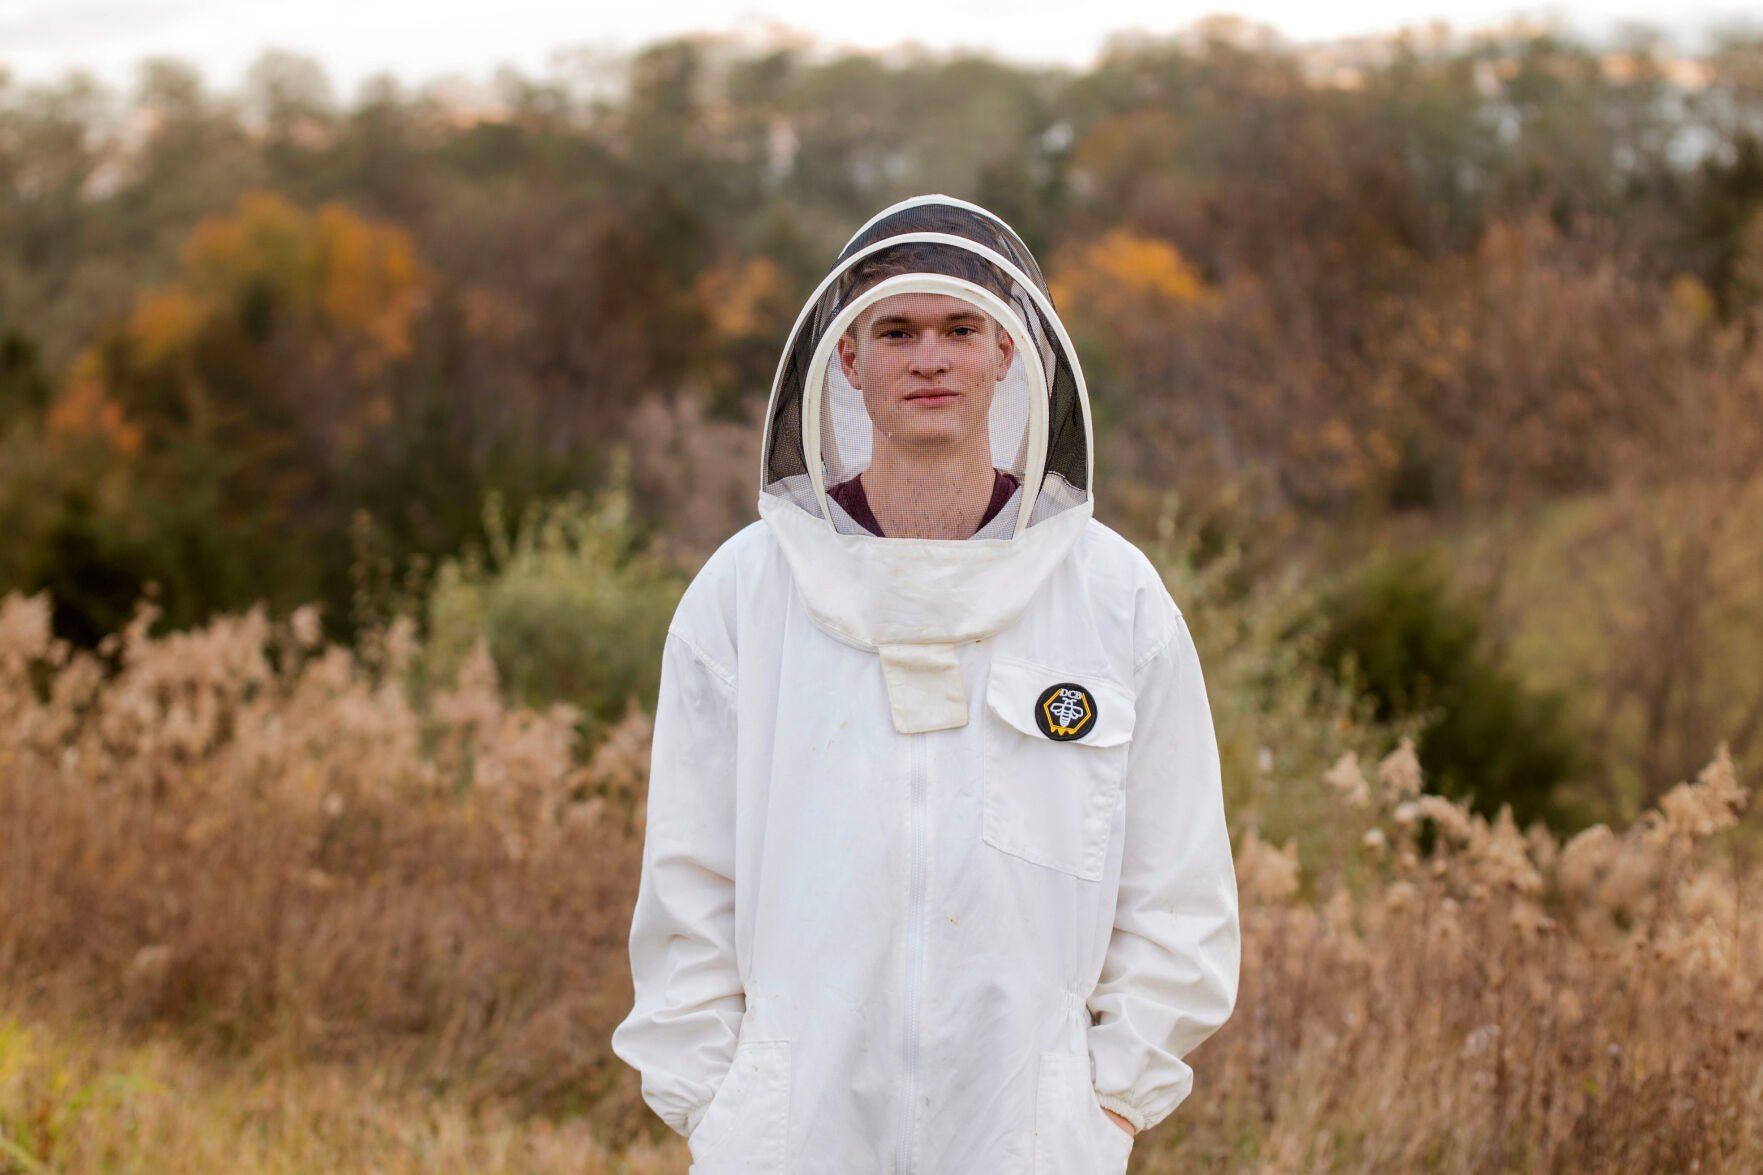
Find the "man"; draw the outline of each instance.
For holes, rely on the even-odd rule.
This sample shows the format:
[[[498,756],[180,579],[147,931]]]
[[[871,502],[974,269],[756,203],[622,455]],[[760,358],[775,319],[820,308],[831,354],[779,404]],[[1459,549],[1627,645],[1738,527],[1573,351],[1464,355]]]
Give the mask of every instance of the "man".
[[[1237,900],[1212,721],[1188,623],[1144,555],[1093,517],[1090,417],[1082,373],[1033,256],[990,212],[945,196],[922,196],[886,209],[856,233],[803,310],[784,349],[767,413],[759,515],[712,556],[684,594],[666,640],[655,728],[644,858],[630,938],[636,1004],[612,1036],[614,1051],[641,1072],[645,1101],[689,1142],[694,1172],[1121,1175],[1136,1135],[1169,1115],[1193,1087],[1186,1057],[1234,1008],[1239,958]]]

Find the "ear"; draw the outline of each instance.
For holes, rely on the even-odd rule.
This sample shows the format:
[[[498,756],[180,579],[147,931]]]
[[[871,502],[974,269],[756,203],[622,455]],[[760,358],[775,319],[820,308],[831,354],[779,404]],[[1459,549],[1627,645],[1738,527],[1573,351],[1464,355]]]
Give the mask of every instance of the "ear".
[[[840,336],[837,341],[837,349],[840,366],[844,376],[854,389],[861,390],[861,385],[856,366],[857,344],[849,333]]]
[[[997,360],[994,381],[1002,381],[1008,373],[1014,355],[1015,339],[1009,330],[999,324],[994,327],[997,335]]]

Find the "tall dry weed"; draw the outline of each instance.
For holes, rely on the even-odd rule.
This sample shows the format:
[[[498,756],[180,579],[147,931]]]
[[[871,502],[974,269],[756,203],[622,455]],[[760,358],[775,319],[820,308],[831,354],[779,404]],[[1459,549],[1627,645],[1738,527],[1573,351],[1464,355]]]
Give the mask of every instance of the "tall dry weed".
[[[171,1025],[205,1049],[382,1062],[415,1086],[557,1110],[590,1106],[630,1126],[641,1106],[605,1041],[630,998],[624,943],[640,853],[639,778],[618,756],[647,741],[647,718],[633,711],[588,764],[578,763],[574,712],[561,705],[540,712],[504,704],[486,652],[468,657],[457,679],[418,710],[399,681],[416,648],[406,626],[379,635],[371,658],[321,642],[315,615],[302,611],[278,625],[256,610],[183,633],[152,635],[150,607],[96,653],[73,652],[51,638],[47,600],[9,596],[0,607],[0,986],[35,1006],[110,1022]]]
[[[1176,1170],[1202,1160],[1269,1171],[1752,1170],[1763,1164],[1763,1007],[1755,981],[1763,937],[1750,910],[1759,893],[1747,860],[1717,839],[1739,820],[1747,799],[1724,744],[1696,781],[1672,788],[1658,809],[1623,833],[1598,825],[1562,845],[1539,826],[1522,832],[1505,809],[1492,821],[1429,793],[1407,740],[1368,778],[1354,758],[1345,756],[1325,778],[1347,806],[1365,804],[1362,823],[1342,820],[1343,852],[1304,880],[1296,853],[1246,836],[1238,848],[1245,939],[1241,997],[1233,1019],[1195,1058],[1202,1089],[1177,1118],[1178,1144],[1141,1148],[1142,1171]]]
[[[419,705],[400,683],[419,650],[408,626],[393,626],[356,651],[325,645],[311,612],[275,624],[257,610],[184,633],[153,635],[150,608],[93,655],[55,642],[46,599],[10,596],[0,608],[0,992],[50,1017],[64,1012],[121,1029],[158,1024],[204,1054],[370,1065],[391,1088],[520,1112],[585,1113],[597,1137],[615,1146],[660,1130],[605,1042],[630,1000],[625,942],[640,853],[650,727],[634,710],[584,759],[567,706],[538,711],[506,704],[483,646]],[[1234,811],[1244,935],[1241,995],[1233,1019],[1194,1056],[1196,1092],[1167,1124],[1139,1140],[1133,1170],[1753,1170],[1763,1167],[1763,1010],[1754,978],[1763,959],[1756,873],[1734,833],[1749,798],[1724,744],[1696,780],[1679,784],[1629,829],[1593,828],[1565,842],[1430,793],[1410,740],[1374,763],[1345,752],[1314,781],[1326,820],[1280,845],[1262,840],[1260,812]]]

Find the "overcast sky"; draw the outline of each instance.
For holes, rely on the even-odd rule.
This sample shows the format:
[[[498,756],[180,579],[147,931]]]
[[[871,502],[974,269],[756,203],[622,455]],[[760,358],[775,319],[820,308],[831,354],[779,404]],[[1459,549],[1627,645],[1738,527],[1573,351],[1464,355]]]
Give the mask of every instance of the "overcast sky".
[[[502,63],[543,74],[557,50],[589,45],[623,50],[681,30],[724,30],[772,19],[832,44],[879,48],[911,40],[934,48],[981,47],[1015,60],[1086,65],[1111,32],[1136,28],[1172,33],[1211,12],[1227,12],[1272,25],[1290,39],[1304,41],[1383,32],[1436,19],[1463,31],[1519,15],[1555,19],[1592,40],[1608,38],[1624,21],[1641,21],[1660,28],[1685,48],[1696,49],[1708,28],[1749,19],[1748,29],[1758,30],[1758,5],[1717,0],[1566,0],[1549,4],[1518,4],[1489,0],[1344,0],[1333,4],[1271,0],[1190,3],[1185,0],[1025,0],[936,0],[932,4],[898,0],[865,8],[816,0],[770,0],[757,4],[716,4],[687,0],[641,0],[620,4],[518,0],[472,3],[401,0],[0,0],[0,63],[22,80],[48,80],[80,67],[115,85],[129,84],[142,57],[167,54],[195,63],[216,86],[231,88],[260,50],[285,48],[320,59],[345,96],[364,78],[385,70],[413,82],[454,74],[482,80]]]

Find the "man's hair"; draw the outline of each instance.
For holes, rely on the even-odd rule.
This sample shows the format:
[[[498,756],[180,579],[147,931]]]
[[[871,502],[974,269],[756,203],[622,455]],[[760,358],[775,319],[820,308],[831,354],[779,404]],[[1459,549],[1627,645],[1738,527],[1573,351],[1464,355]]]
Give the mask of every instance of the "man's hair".
[[[842,277],[838,305],[847,305],[864,292],[887,278],[902,274],[932,272],[965,279],[996,294],[1008,305],[1011,301],[1011,283],[1007,276],[984,258],[947,245],[931,242],[909,242],[879,250],[857,262]],[[856,319],[847,329],[848,335],[856,331]]]

